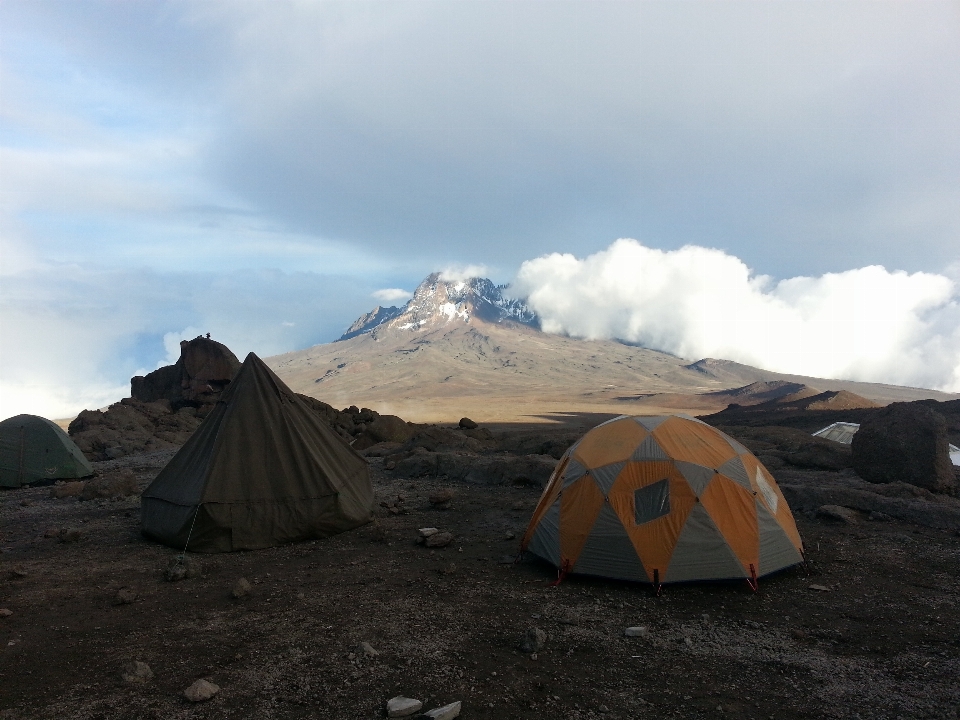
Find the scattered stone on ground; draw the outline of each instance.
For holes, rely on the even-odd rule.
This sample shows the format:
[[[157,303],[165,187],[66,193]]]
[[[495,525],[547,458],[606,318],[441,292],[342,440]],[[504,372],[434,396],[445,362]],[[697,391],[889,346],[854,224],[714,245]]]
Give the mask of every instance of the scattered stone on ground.
[[[467,417],[464,417],[460,419],[458,424],[460,428],[465,429],[477,429],[479,424]]]
[[[63,543],[77,543],[82,539],[83,535],[79,529],[75,528],[64,528],[58,537],[59,541]]]
[[[812,590],[822,592],[830,592],[830,588],[820,584],[812,584],[807,587]]]
[[[438,548],[447,546],[453,541],[454,537],[452,533],[443,531],[445,532],[438,532],[427,537],[426,538],[424,543],[426,547],[433,548]]]
[[[364,641],[360,643],[359,647],[362,653],[367,657],[375,657],[380,655],[380,652],[372,647],[369,642]]]
[[[425,528],[420,528],[418,531],[420,538],[427,538],[438,533],[440,531],[434,527],[427,527]]]
[[[63,529],[57,526],[50,526],[44,533],[44,538],[50,539],[59,537]]]
[[[12,616],[14,613],[10,609],[6,608],[0,608],[0,617],[4,617],[3,618]]]
[[[390,461],[394,463],[392,470],[397,476],[409,478],[434,477],[444,477],[448,480],[474,484],[497,485],[529,485],[540,487],[545,484],[555,469],[557,460],[549,455],[485,455],[452,450],[439,452],[417,448],[390,456]]]
[[[457,701],[444,706],[425,712],[424,717],[433,720],[452,720],[460,715],[462,702]]]
[[[134,603],[138,597],[137,591],[131,587],[121,587],[114,596],[113,605],[126,605]]]
[[[370,456],[377,501],[407,492],[408,515],[379,516],[393,543],[370,543],[372,527],[261,551],[200,556],[210,583],[156,583],[168,557],[176,552],[140,537],[135,501],[82,503],[48,498],[50,486],[0,492],[0,605],[16,612],[1,623],[5,656],[18,663],[15,682],[0,693],[0,717],[35,720],[122,716],[136,699],[151,718],[215,712],[260,716],[311,714],[359,720],[385,714],[382,701],[408,690],[431,708],[458,697],[470,716],[596,718],[709,715],[721,703],[727,717],[769,717],[798,720],[826,717],[950,717],[960,698],[954,672],[958,616],[944,611],[957,595],[960,500],[903,483],[870,484],[848,469],[810,471],[788,463],[773,473],[794,511],[816,578],[797,568],[763,579],[758,596],[741,584],[677,584],[656,598],[642,586],[574,575],[553,589],[557,569],[537,560],[506,566],[494,562],[508,548],[503,532],[520,528],[541,494],[534,486],[485,486],[429,475],[411,480],[383,472],[384,458]],[[442,525],[458,534],[457,574],[443,572],[452,550],[432,554],[413,544],[421,526]],[[118,466],[131,467],[143,483],[173,455],[168,451],[100,463],[101,475]],[[223,684],[224,694],[205,706],[188,708],[182,683],[202,675]],[[497,451],[547,454],[550,428],[537,428],[522,440],[497,438]],[[123,662],[134,657],[162,666],[149,686],[127,685],[118,675]],[[50,525],[82,528],[86,544],[60,547],[37,538]],[[843,505],[862,514],[857,526],[817,521],[814,513],[823,504]],[[521,654],[516,643],[532,621],[550,634],[542,653]],[[256,579],[254,604],[230,601],[228,590],[240,575]],[[145,596],[128,608],[110,606],[113,591],[136,581]],[[426,499],[444,486],[456,490],[455,507],[439,514]],[[372,661],[355,649],[362,638],[377,643],[382,655]],[[632,624],[650,627],[650,640],[622,636]],[[11,561],[31,571],[29,577],[6,581]],[[874,510],[895,517],[896,523],[866,522]],[[74,689],[88,677],[108,679],[81,693]],[[25,511],[20,498],[34,499],[36,504]],[[808,589],[811,582],[820,583],[830,592]],[[744,692],[744,682],[764,693]],[[611,666],[630,671],[611,675]]]
[[[126,682],[134,684],[142,684],[147,682],[152,679],[154,675],[148,664],[139,660],[135,660],[125,664],[121,672],[122,679]]]
[[[184,697],[191,702],[196,703],[206,701],[215,696],[220,690],[219,686],[204,679],[199,679],[183,691]]]
[[[72,497],[79,497],[86,483],[85,481],[70,481],[55,484],[50,491],[50,497],[57,499]]]
[[[231,592],[231,596],[235,599],[240,599],[249,595],[252,589],[251,585],[247,579],[241,576],[236,582]]]
[[[453,491],[447,488],[445,488],[430,494],[428,499],[430,503],[435,506],[443,506],[453,499],[454,495]]]
[[[419,700],[402,696],[397,696],[388,700],[386,704],[386,709],[388,717],[392,718],[409,716],[417,712],[422,709],[423,703]]]
[[[172,582],[199,577],[202,573],[202,569],[200,561],[193,557],[177,555],[171,558],[165,573],[165,579]]]
[[[84,483],[78,496],[80,500],[85,501],[100,499],[116,499],[139,494],[139,489],[136,476],[130,468],[119,468],[111,472],[96,477]]]
[[[634,626],[625,628],[624,635],[627,637],[635,637],[646,638],[650,636],[650,632],[646,626]]]
[[[530,627],[526,632],[520,642],[520,651],[527,653],[536,653],[543,647],[547,640],[547,634],[542,630],[535,627]]]
[[[859,521],[857,512],[849,508],[838,505],[822,505],[817,509],[816,513],[818,517],[832,521],[850,524],[855,524]]]

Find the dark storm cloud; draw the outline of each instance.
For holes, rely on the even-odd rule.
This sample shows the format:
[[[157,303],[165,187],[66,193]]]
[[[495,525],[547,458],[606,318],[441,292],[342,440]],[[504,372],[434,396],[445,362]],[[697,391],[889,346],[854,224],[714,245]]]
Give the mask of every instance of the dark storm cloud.
[[[940,267],[956,257],[957,211],[960,207],[960,152],[953,122],[960,112],[960,43],[948,23],[957,13],[946,5],[646,4],[481,4],[401,6],[292,10],[281,30],[302,19],[309,30],[275,36],[270,25],[233,49],[251,79],[230,99],[236,111],[212,157],[212,171],[239,195],[303,231],[426,256],[451,250],[465,261],[520,260],[542,251],[598,249],[617,236],[639,236],[666,248],[692,242],[723,247],[774,273],[818,272],[872,262],[910,269]]]

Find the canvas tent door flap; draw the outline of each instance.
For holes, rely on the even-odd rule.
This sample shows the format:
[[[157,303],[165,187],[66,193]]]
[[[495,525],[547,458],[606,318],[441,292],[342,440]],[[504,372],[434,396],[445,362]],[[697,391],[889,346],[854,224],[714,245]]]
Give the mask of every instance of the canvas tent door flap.
[[[92,475],[92,467],[78,447],[61,428],[51,421],[39,416],[23,414],[0,421],[0,487],[15,487],[36,482],[63,479],[75,479]]]
[[[743,445],[703,422],[684,415],[618,417],[589,431],[565,453],[544,490],[521,545],[564,571],[632,581],[668,583],[673,582],[743,578],[751,580],[802,562],[802,545],[791,511],[770,473]]]
[[[141,515],[142,532],[147,536],[178,549],[201,552],[219,552],[265,548],[286,542],[324,537],[362,525],[372,519],[373,493],[367,462],[337,436],[252,352],[209,416],[142,494]]]

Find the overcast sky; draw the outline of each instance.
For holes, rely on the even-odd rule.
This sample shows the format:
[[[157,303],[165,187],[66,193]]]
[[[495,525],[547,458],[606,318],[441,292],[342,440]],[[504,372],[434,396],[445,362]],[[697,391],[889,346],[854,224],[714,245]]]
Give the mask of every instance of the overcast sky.
[[[954,2],[413,2],[59,2],[2,0],[0,21],[0,415],[24,411],[63,416],[127,395],[129,375],[166,361],[178,339],[209,331],[237,351],[270,354],[332,340],[358,315],[443,267],[480,265],[499,283],[520,278],[561,333],[629,335],[645,294],[619,294],[611,312],[635,318],[627,328],[564,315],[553,292],[558,257],[599,269],[631,237],[661,260],[687,246],[715,250],[718,272],[739,262],[753,290],[797,309],[797,286],[815,295],[833,279],[877,279],[871,287],[903,322],[905,343],[926,342],[937,364],[930,372],[897,375],[891,354],[866,377],[960,390],[960,6]],[[637,337],[689,352],[722,346],[637,331]],[[849,353],[843,361],[814,366],[850,376],[863,364]],[[782,370],[782,352],[746,354]]]

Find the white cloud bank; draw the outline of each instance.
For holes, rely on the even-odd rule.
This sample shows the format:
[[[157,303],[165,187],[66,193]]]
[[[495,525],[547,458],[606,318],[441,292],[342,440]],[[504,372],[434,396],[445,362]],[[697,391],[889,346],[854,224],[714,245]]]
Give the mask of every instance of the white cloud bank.
[[[915,386],[960,392],[960,297],[957,284],[944,275],[919,272],[910,274],[872,266],[814,277],[796,277],[774,282],[770,277],[752,274],[742,260],[719,250],[689,245],[673,251],[653,250],[632,239],[620,239],[604,250],[580,260],[569,254],[550,254],[523,263],[511,288],[514,295],[526,297],[530,307],[541,316],[544,331],[592,339],[619,338],[692,359],[711,357],[733,360],[778,372]]]
[[[413,293],[409,291],[398,288],[383,288],[372,293],[373,297],[381,302],[391,304],[398,302],[406,302],[412,297]]]

